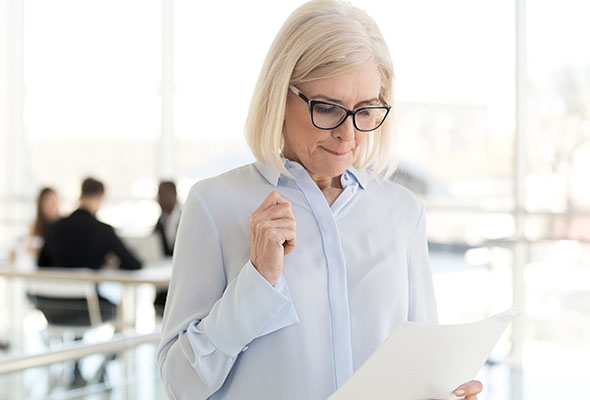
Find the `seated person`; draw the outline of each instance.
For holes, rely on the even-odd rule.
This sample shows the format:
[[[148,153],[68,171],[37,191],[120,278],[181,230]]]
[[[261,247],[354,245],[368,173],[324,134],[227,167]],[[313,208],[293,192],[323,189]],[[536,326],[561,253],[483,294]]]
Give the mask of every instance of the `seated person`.
[[[44,233],[47,225],[59,219],[59,214],[58,199],[56,191],[50,187],[45,187],[40,190],[37,198],[35,219],[28,233],[23,237],[18,239],[10,256],[12,261],[15,266],[21,269],[25,269],[34,268],[37,263],[38,257],[43,244]]]
[[[43,244],[43,239],[45,231],[47,225],[59,219],[59,211],[57,193],[53,188],[47,187],[43,187],[39,193],[37,200],[37,208],[36,217],[29,235],[27,249],[36,259]]]
[[[166,256],[172,256],[173,254],[175,240],[181,214],[181,208],[177,198],[177,191],[174,182],[170,181],[164,181],[159,184],[157,199],[159,205],[161,209],[161,214],[155,226],[154,231],[161,237],[163,251]]]
[[[165,255],[169,257],[173,255],[175,241],[181,214],[181,208],[177,198],[177,192],[175,183],[171,181],[163,181],[159,184],[157,199],[161,209],[161,215],[158,220],[154,229],[160,238],[162,243],[162,247]],[[167,294],[167,290],[158,290],[154,303],[156,311],[159,315],[162,315],[166,300]]]
[[[40,267],[84,268],[100,269],[113,262],[113,255],[119,259],[119,268],[132,270],[141,268],[141,263],[125,246],[115,232],[113,227],[98,220],[95,216],[103,201],[105,191],[103,183],[92,178],[88,178],[83,181],[81,190],[80,207],[69,216],[61,219],[48,225],[45,232],[44,244],[39,255],[38,263]],[[81,325],[89,325],[89,318],[86,299],[32,296],[33,303],[43,312],[49,323]],[[115,305],[99,295],[99,302],[103,320],[109,319],[114,315]]]

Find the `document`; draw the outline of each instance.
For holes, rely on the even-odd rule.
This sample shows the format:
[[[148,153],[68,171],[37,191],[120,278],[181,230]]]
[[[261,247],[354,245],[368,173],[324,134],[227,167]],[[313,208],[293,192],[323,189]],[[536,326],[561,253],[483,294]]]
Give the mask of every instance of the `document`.
[[[334,400],[386,400],[448,400],[458,398],[452,393],[458,386],[474,378],[508,325],[518,314],[517,310],[511,309],[500,314],[472,323],[452,325],[444,325],[407,322],[400,323],[385,341],[354,374],[351,378],[340,387],[329,399]]]

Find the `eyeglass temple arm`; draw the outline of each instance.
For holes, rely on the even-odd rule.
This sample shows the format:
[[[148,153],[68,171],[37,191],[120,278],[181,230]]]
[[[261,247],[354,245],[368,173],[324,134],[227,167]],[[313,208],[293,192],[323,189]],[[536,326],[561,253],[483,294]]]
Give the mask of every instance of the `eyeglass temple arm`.
[[[298,88],[293,85],[289,85],[289,89],[296,95],[300,97],[302,99],[307,103],[309,104],[310,103],[310,99],[301,92]]]

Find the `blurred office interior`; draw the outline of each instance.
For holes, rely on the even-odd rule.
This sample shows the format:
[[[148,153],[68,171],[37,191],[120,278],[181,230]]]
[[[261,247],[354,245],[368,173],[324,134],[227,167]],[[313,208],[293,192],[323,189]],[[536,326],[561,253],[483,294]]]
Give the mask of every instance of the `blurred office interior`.
[[[430,249],[441,323],[467,323],[516,306],[521,315],[502,338],[478,376],[485,386],[483,400],[552,400],[558,398],[587,398],[582,383],[590,378],[590,140],[590,54],[588,50],[590,3],[582,0],[416,0],[354,0],[355,4],[374,16],[387,39],[396,70],[396,101],[394,108],[398,137],[399,167],[394,179],[412,189],[425,203]],[[175,180],[182,202],[194,182],[254,160],[244,142],[243,127],[251,93],[268,47],[286,17],[302,0],[210,2],[177,0],[0,0],[0,268],[19,268],[19,248],[34,219],[36,194],[43,185],[57,189],[62,215],[75,210],[81,179],[92,174],[107,185],[107,199],[98,216],[113,227],[150,267],[170,262],[150,252],[150,236],[160,212],[155,197],[160,179]],[[25,296],[29,287],[45,280],[7,275],[0,278],[0,399],[158,399],[166,397],[155,365],[159,318],[151,304],[161,278],[106,283],[128,303],[119,321],[125,329],[117,334],[109,324],[88,327],[81,342],[70,343],[75,334],[52,328]],[[86,384],[70,386],[73,366],[77,367]],[[71,281],[51,280],[52,284],[66,288]]]

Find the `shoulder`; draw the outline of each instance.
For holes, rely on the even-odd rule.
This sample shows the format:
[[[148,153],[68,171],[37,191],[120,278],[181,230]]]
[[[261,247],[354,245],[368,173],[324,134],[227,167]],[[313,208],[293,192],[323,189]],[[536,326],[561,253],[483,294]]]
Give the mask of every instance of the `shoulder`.
[[[384,229],[397,231],[402,236],[412,237],[414,233],[425,221],[425,211],[422,201],[413,193],[405,187],[388,179],[381,179],[377,178],[368,182],[360,205],[362,210],[369,210],[364,213],[374,219],[374,223],[384,227]]]
[[[250,163],[228,171],[216,176],[198,181],[193,187],[202,192],[206,192],[210,190],[216,190],[229,186],[233,187],[238,186],[247,185],[255,182],[265,180],[259,172],[254,163]]]
[[[77,214],[78,221],[75,223],[87,227],[85,228],[91,231],[105,233],[109,233],[114,232],[114,228],[110,225],[106,223],[99,220],[96,216],[91,214],[87,212],[81,212]]]
[[[73,214],[68,216],[62,217],[54,221],[47,224],[45,228],[45,234],[59,234],[61,231],[71,229],[69,228],[77,223],[75,216]]]
[[[275,187],[266,180],[258,170],[254,164],[248,164],[217,176],[200,181],[193,185],[184,204],[181,219],[206,217],[221,230],[225,227],[234,227],[238,224],[247,224],[250,215],[262,202]]]
[[[379,177],[370,181],[367,186],[367,194],[372,198],[385,204],[388,204],[398,210],[415,215],[416,214],[422,214],[424,207],[422,201],[411,191],[402,185],[389,179]]]
[[[48,223],[45,228],[45,237],[55,235],[56,232],[63,226],[65,218],[61,218],[57,220],[52,222]]]
[[[217,176],[202,180],[194,184],[190,191],[186,202],[202,199],[208,204],[216,204],[220,203],[227,204],[233,201],[238,201],[255,192],[262,187],[271,186],[260,173],[253,163],[251,163],[231,170]]]
[[[89,229],[90,230],[103,237],[110,237],[116,235],[114,227],[107,223],[101,221],[95,218],[89,223],[88,227]]]

